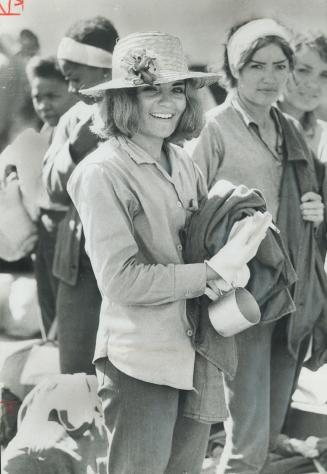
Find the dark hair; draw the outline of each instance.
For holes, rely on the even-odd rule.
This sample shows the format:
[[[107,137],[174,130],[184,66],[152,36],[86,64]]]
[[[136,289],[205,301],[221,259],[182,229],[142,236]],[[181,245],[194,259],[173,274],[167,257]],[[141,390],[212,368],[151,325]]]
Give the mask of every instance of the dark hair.
[[[22,29],[19,34],[19,38],[22,39],[26,39],[34,41],[37,46],[39,47],[39,40],[37,36],[34,32],[29,29]]]
[[[99,16],[86,20],[82,20],[72,25],[66,33],[67,36],[79,42],[103,49],[107,51],[112,52],[118,39],[118,34],[112,23],[107,18],[100,16]]]
[[[304,45],[314,50],[318,53],[321,60],[327,63],[327,36],[320,33],[315,33],[305,36],[299,35],[295,37],[293,41],[295,52],[299,52]]]
[[[51,57],[44,57],[36,56],[31,59],[27,64],[26,71],[29,82],[31,82],[34,78],[38,77],[50,79],[56,79],[65,82],[65,78],[61,72],[57,61],[55,57],[49,56]]]
[[[103,122],[99,124],[96,119],[93,129],[95,133],[99,134],[102,138],[106,139],[113,135],[124,135],[131,137],[138,132],[139,118],[137,107],[137,99],[136,88],[130,88],[128,89],[118,89],[106,92],[105,98],[106,104],[105,117],[102,117]],[[165,140],[177,143],[196,137],[200,134],[204,123],[203,118],[202,106],[192,80],[186,80],[185,83],[186,108],[174,133]]]
[[[279,45],[288,60],[290,68],[293,69],[294,65],[294,53],[292,47],[282,38],[278,36],[264,36],[253,43],[251,48],[245,52],[242,58],[242,65],[240,69],[241,70],[250,62],[256,52],[260,49],[270,44],[274,44]],[[235,32],[240,28],[251,21],[256,19],[252,19],[233,26],[229,31],[227,37],[227,41],[224,47],[224,60],[222,70],[222,76],[220,81],[219,81],[222,86],[226,88],[232,88],[236,87],[237,83],[237,79],[233,75],[230,68],[227,51],[227,46],[230,39]]]

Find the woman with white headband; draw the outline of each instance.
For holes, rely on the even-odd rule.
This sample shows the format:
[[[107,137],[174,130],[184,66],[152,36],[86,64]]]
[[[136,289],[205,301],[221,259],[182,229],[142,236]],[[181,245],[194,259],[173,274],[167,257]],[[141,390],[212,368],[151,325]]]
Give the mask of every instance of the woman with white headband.
[[[87,97],[79,94],[80,87],[90,87],[111,77],[112,51],[118,37],[117,31],[109,20],[103,17],[96,17],[91,19],[80,21],[73,25],[59,44],[57,55],[61,71],[68,80],[70,92],[77,95],[81,100],[60,119],[51,146],[46,154],[43,174],[50,197],[53,201],[69,207],[66,216],[59,226],[54,261],[54,274],[59,280],[57,303],[58,337],[61,369],[62,373],[74,373],[79,372],[94,373],[92,362],[99,317],[101,298],[89,259],[85,253],[82,226],[77,212],[72,204],[66,189],[66,184],[76,164],[97,147],[100,140],[90,129],[93,115],[97,108],[97,104],[91,104]]]
[[[197,89],[217,79],[217,75],[190,71],[178,38],[164,33],[151,32],[132,34],[120,40],[114,49],[112,80],[84,92],[96,96],[105,95],[105,105],[102,109],[102,133],[108,140],[76,167],[68,183],[68,190],[82,220],[87,250],[103,297],[95,357],[99,386],[110,443],[108,473],[113,474],[175,474],[179,473],[200,474],[209,436],[210,424],[203,422],[204,413],[196,414],[195,405],[187,405],[188,393],[201,400],[206,387],[201,385],[196,393],[192,391],[199,355],[194,352],[194,331],[186,313],[186,300],[203,295],[208,281],[223,275],[225,279],[233,278],[249,259],[253,257],[271,221],[270,215],[259,214],[249,218],[235,235],[215,256],[215,263],[184,264],[180,233],[188,218],[206,196],[206,186],[201,174],[183,149],[173,143],[198,134],[203,123]],[[218,369],[212,366],[212,374],[218,374]],[[214,400],[214,407],[224,402]]]
[[[226,179],[237,185],[244,184],[249,187],[259,189],[264,195],[268,210],[276,221],[298,277],[298,282],[290,289],[297,308],[295,313],[290,314],[290,307],[283,308],[284,317],[269,323],[261,323],[237,335],[238,367],[234,380],[226,376],[224,380],[230,416],[225,425],[226,443],[219,467],[218,473],[233,473],[252,474],[262,472],[269,449],[282,428],[293,387],[308,344],[308,338],[323,310],[327,294],[327,283],[323,267],[323,258],[317,246],[317,240],[322,230],[324,207],[321,201],[319,179],[312,156],[303,136],[294,122],[283,114],[273,105],[282,92],[293,66],[293,54],[289,41],[289,32],[272,19],[257,19],[235,27],[230,32],[225,50],[224,75],[230,91],[224,104],[209,111],[206,125],[197,141],[192,143],[193,158],[203,171],[210,189],[219,179]]]

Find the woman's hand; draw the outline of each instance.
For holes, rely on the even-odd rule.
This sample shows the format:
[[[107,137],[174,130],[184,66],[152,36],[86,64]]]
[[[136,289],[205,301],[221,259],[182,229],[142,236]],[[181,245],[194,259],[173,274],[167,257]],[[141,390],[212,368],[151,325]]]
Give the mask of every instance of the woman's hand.
[[[241,270],[256,254],[260,244],[266,235],[267,230],[272,220],[271,214],[267,213],[256,212],[253,216],[247,217],[235,224],[231,231],[228,241],[222,249],[208,261],[207,280],[217,279],[220,275],[226,282],[232,284]]]
[[[312,192],[306,192],[301,198],[302,203],[300,206],[301,211],[303,220],[313,222],[317,226],[323,221],[324,217],[324,204],[322,203],[322,199],[320,195],[316,193]]]

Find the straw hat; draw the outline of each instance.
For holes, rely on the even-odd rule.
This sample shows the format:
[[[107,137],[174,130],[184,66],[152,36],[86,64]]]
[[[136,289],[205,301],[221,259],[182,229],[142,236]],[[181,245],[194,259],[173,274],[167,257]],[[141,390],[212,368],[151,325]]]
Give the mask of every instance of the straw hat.
[[[165,33],[158,32],[132,33],[118,41],[114,49],[112,61],[112,80],[99,84],[98,85],[81,91],[83,94],[91,95],[111,89],[130,88],[139,87],[148,84],[159,84],[172,82],[180,80],[192,79],[196,88],[216,82],[218,78],[217,74],[189,71],[181,43],[179,38]]]

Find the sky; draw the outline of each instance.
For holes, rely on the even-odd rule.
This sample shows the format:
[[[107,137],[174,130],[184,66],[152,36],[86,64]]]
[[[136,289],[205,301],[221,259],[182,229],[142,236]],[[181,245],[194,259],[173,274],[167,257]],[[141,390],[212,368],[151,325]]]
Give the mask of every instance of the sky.
[[[253,17],[269,16],[281,20],[284,24],[297,31],[314,30],[327,31],[327,0],[164,0],[25,0],[24,12],[19,16],[6,17],[0,15],[0,31],[16,35],[21,28],[30,28],[39,36],[43,54],[54,54],[58,44],[68,27],[76,21],[100,14],[106,16],[113,21],[121,36],[135,31],[160,30],[180,36],[191,63],[196,64],[219,63],[225,36],[230,26],[240,21]],[[0,5],[6,5],[9,0],[0,0]]]

